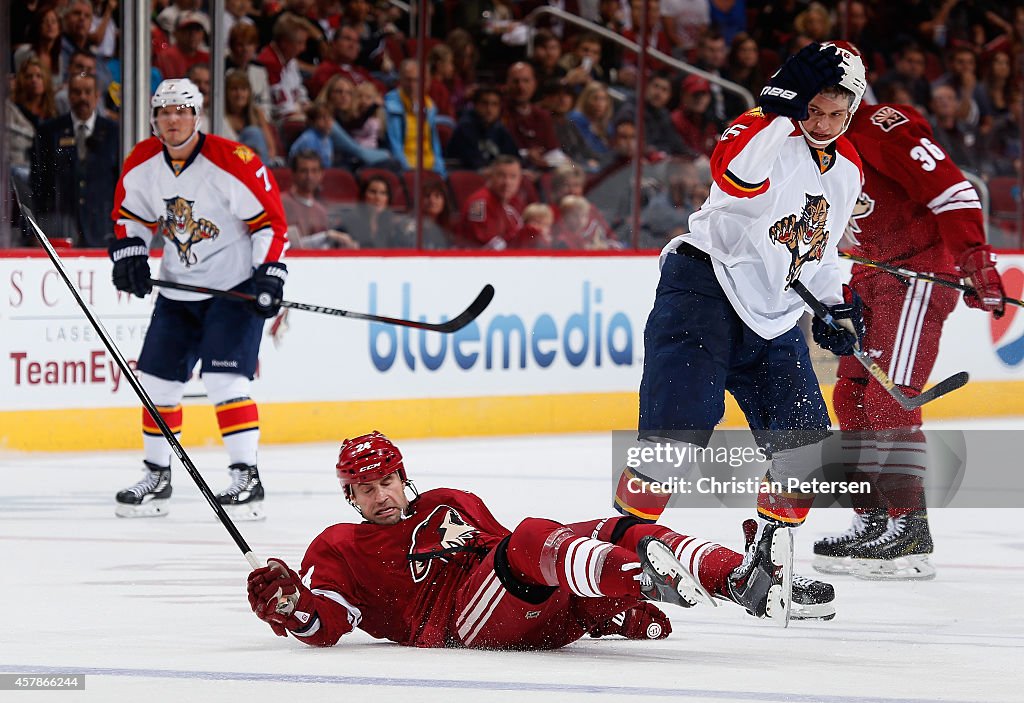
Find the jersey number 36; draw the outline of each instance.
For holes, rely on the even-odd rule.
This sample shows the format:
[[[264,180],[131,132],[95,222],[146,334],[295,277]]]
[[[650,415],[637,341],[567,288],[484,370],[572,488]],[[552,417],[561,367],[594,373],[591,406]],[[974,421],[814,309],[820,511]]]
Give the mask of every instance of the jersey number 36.
[[[936,168],[937,162],[945,159],[946,155],[942,149],[927,138],[920,138],[920,146],[913,147],[910,151],[910,155],[913,159],[921,162],[922,169],[929,172]]]

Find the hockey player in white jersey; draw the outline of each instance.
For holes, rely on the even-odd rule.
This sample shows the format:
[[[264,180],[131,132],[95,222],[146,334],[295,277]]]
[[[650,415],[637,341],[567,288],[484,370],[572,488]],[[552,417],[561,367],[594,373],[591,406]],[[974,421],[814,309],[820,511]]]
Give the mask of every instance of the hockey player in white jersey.
[[[182,399],[186,382],[199,362],[208,398],[214,404],[219,428],[229,456],[231,484],[216,498],[235,519],[262,519],[264,491],[257,469],[259,426],[257,406],[250,396],[264,322],[279,311],[287,269],[282,260],[288,245],[286,220],[275,180],[256,154],[246,146],[198,131],[203,96],[189,79],[163,80],[151,100],[153,137],[138,143],[126,160],[114,197],[115,240],[110,247],[115,287],[143,298],[153,290],[148,254],[155,236],[163,240],[160,279],[218,289],[243,291],[258,296],[252,303],[163,288],[158,296],[137,366],[140,380],[172,432],[181,433]],[[127,517],[165,515],[171,494],[170,447],[153,418],[143,409],[144,478],[135,485],[118,493],[116,515]]]
[[[730,391],[743,411],[755,438],[773,460],[767,479],[784,483],[791,477],[805,479],[820,466],[821,443],[829,434],[830,421],[798,322],[806,306],[789,285],[799,279],[845,327],[837,332],[814,320],[814,340],[837,355],[849,354],[863,331],[861,307],[856,295],[842,285],[836,248],[861,189],[861,160],[843,135],[866,90],[865,70],[858,56],[832,45],[811,44],[789,59],[768,81],[755,108],[742,115],[725,131],[711,158],[713,184],[707,201],[689,219],[689,234],[674,238],[661,253],[661,278],[645,331],[644,371],[640,390],[639,441],[672,441],[705,447],[725,411],[725,392]],[[643,489],[652,482],[665,482],[687,469],[649,464],[623,472],[616,491],[616,509],[639,520],[657,521],[670,495]],[[765,524],[801,525],[814,497],[806,493],[759,493],[756,519],[744,523],[749,559],[735,572],[738,579],[752,564]],[[834,591],[830,585],[797,577],[793,584],[793,618],[832,618]]]

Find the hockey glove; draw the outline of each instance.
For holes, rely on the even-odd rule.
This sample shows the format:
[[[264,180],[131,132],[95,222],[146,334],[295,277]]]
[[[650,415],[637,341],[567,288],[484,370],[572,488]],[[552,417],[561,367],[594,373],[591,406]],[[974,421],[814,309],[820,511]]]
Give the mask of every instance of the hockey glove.
[[[262,620],[268,623],[278,636],[287,636],[288,632],[307,634],[313,634],[312,629],[318,627],[317,616],[313,607],[313,594],[301,581],[300,577],[282,561],[274,558],[268,560],[268,566],[257,569],[250,573],[247,584],[248,598],[252,611]]]
[[[255,298],[250,304],[252,311],[257,315],[266,319],[275,317],[279,313],[283,296],[283,290],[287,273],[287,268],[285,264],[278,262],[269,262],[259,266],[250,280],[252,292]]]
[[[808,119],[808,104],[824,87],[837,85],[843,76],[843,71],[840,67],[841,59],[834,45],[823,49],[820,44],[811,43],[789,58],[767,82],[760,94],[758,104],[765,112],[769,112],[799,120]]]
[[[993,313],[994,317],[999,318],[1004,314],[1004,298],[1005,294],[1000,275],[995,267],[996,256],[988,244],[968,249],[960,258],[959,267],[961,273],[973,289],[964,293],[965,303],[970,307],[981,309]]]
[[[632,608],[591,629],[590,634],[594,638],[612,635],[620,635],[628,639],[639,640],[653,640],[666,638],[672,631],[670,620],[663,611],[651,603],[642,602]]]
[[[123,239],[117,239],[110,243],[108,250],[109,255],[114,264],[112,278],[115,287],[119,290],[133,294],[138,297],[143,298],[153,290],[148,257],[148,249],[144,241],[138,237],[128,237]]]
[[[863,317],[863,304],[859,295],[848,286],[843,285],[844,302],[828,308],[839,329],[835,329],[816,316],[812,321],[812,332],[814,341],[821,347],[839,356],[851,355],[856,345],[861,343],[866,333]]]

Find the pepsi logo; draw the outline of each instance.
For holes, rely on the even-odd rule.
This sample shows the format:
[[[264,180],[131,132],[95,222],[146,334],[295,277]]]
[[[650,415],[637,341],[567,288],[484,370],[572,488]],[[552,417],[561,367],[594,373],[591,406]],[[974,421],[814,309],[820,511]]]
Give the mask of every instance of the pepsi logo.
[[[1024,362],[1024,316],[1019,315],[1020,309],[1013,305],[1006,305],[1005,314],[1000,319],[990,318],[990,332],[997,356],[1007,366],[1015,367]],[[1011,267],[1001,275],[1007,297],[1020,299],[1024,290],[1024,271],[1015,267]]]

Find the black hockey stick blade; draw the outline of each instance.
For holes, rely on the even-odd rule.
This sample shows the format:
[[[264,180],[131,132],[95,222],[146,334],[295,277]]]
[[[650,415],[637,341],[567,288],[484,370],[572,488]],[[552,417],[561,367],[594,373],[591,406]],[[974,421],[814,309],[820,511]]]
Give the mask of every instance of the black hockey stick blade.
[[[965,370],[952,375],[911,399],[913,405],[906,409],[915,409],[964,386],[969,381],[969,375]]]
[[[474,320],[487,308],[494,296],[495,290],[491,284],[486,284],[477,296],[464,311],[451,320],[439,323],[432,323],[351,311],[310,304],[287,301],[281,301],[281,307],[350,318],[444,333],[453,333],[468,325]],[[254,295],[238,291],[228,291],[168,281],[153,279],[153,286],[249,301],[256,300]]]
[[[123,375],[168,442],[170,446],[241,552],[254,570],[265,565],[256,556],[224,509],[219,503],[203,477],[161,415],[149,395],[142,386],[129,366],[123,355],[99,320],[95,315],[71,280],[60,258],[36,221],[32,212],[24,203],[15,185],[15,193],[22,215],[31,228],[40,245],[45,251],[85,316],[119,367]]]
[[[897,402],[905,410],[913,410],[967,384],[968,372],[959,372],[937,384],[927,391],[913,397],[905,395],[885,371],[864,351],[860,348],[859,343],[854,347],[853,354],[858,361],[867,371]],[[832,328],[837,330],[841,329],[834,319],[829,309],[810,292],[798,279],[790,283],[790,288],[796,292],[812,310],[816,316]]]

